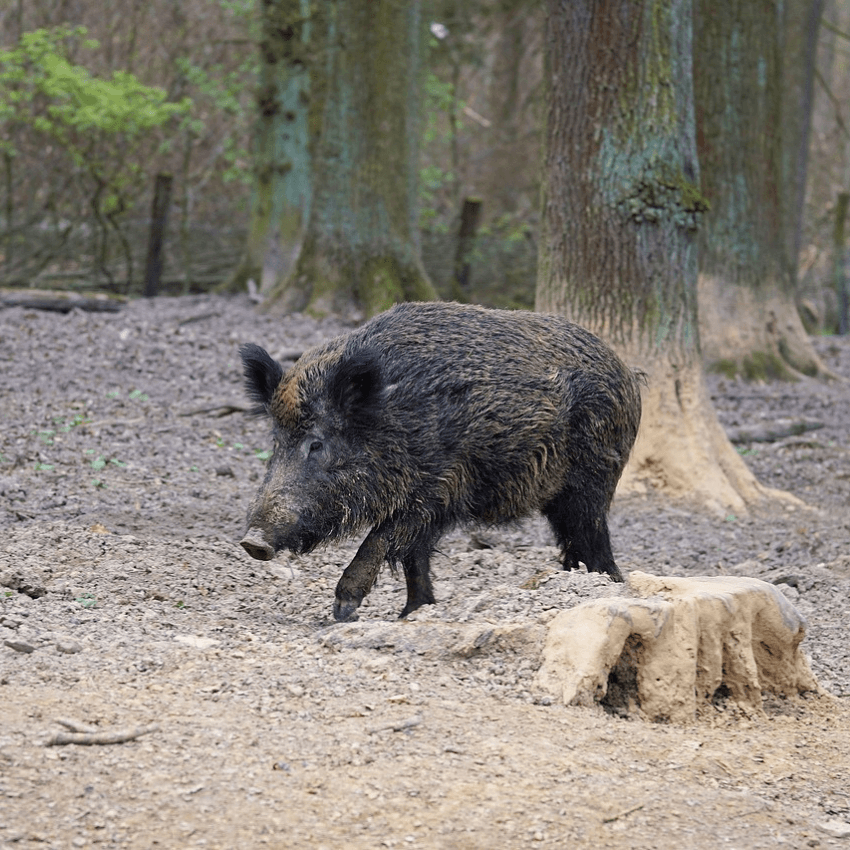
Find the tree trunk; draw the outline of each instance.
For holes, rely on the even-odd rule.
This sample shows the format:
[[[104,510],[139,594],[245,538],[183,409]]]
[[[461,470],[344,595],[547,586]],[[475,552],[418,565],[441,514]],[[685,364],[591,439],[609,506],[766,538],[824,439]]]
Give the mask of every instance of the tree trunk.
[[[488,70],[483,112],[493,123],[487,131],[486,156],[473,158],[471,175],[487,202],[489,219],[506,213],[526,217],[528,212],[522,202],[524,198],[535,197],[534,185],[539,178],[537,169],[517,167],[520,162],[537,162],[539,158],[539,134],[528,131],[539,126],[538,104],[540,75],[539,48],[543,19],[540,3],[524,0],[502,0],[488,10],[487,17],[497,36],[491,39],[492,47],[485,51],[484,62]]]
[[[310,136],[318,127],[317,107],[311,106],[310,83],[317,63],[322,61],[315,48],[316,30],[320,30],[321,17],[311,14],[310,0],[261,0],[261,69],[257,100],[258,114],[254,140],[254,182],[249,230],[245,252],[241,264],[225,288],[231,290],[243,290],[248,279],[253,279],[265,293],[287,279],[295,267],[309,217],[312,192]]]
[[[295,266],[289,275],[279,275],[269,297],[269,306],[289,312],[307,310],[315,314],[333,313],[356,319],[376,313],[401,300],[429,300],[437,296],[421,264],[417,210],[418,146],[422,56],[424,37],[419,1],[387,0],[377,5],[366,0],[327,0],[323,5],[326,30],[324,45],[311,67],[311,109],[321,111],[321,124],[312,159],[312,197],[309,222]]]
[[[546,75],[549,85],[543,181],[543,218],[536,309],[561,313],[605,337],[629,363],[645,371],[648,379],[641,430],[623,481],[627,489],[652,489],[697,501],[721,511],[741,510],[770,492],[760,486],[726,438],[713,411],[701,376],[696,309],[696,233],[705,205],[699,191],[691,79],[691,0],[655,0],[638,4],[625,0],[547,0]]]
[[[797,284],[798,262],[802,241],[802,226],[805,202],[809,145],[813,113],[815,72],[820,24],[826,4],[825,0],[790,0],[782,4],[781,45],[783,84],[782,152],[783,170],[783,185],[787,187],[786,221],[784,226],[788,272],[793,285]]]
[[[794,173],[783,173],[783,120],[801,122],[803,105],[782,111],[783,71],[780,53],[780,19],[774,2],[742,3],[730,0],[696,0],[694,14],[694,80],[698,146],[703,192],[711,207],[699,231],[699,316],[703,357],[710,368],[759,379],[828,374],[805,333],[795,302],[795,282],[789,270],[796,267],[787,254],[797,248],[792,232],[799,180],[805,180],[801,163],[799,126],[785,136],[795,155]],[[801,63],[808,53],[799,49],[793,53]]]

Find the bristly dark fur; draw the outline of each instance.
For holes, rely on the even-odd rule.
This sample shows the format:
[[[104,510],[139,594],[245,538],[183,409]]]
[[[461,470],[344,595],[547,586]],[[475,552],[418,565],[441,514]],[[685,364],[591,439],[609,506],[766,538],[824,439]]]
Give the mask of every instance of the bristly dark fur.
[[[255,415],[264,415],[268,412],[272,397],[283,376],[283,368],[262,348],[254,344],[246,344],[240,347],[240,355],[242,360],[246,391],[248,396],[257,406],[252,409],[251,413]]]
[[[340,621],[354,616],[384,562],[403,566],[409,596],[401,616],[435,600],[430,577],[430,555],[443,533],[458,525],[500,525],[540,511],[550,520],[566,570],[582,564],[622,582],[611,548],[606,516],[639,426],[641,374],[632,371],[594,335],[562,318],[526,312],[506,312],[459,304],[411,303],[396,306],[348,334],[305,352],[274,393],[282,372],[261,349],[247,346],[243,353],[250,396],[272,406],[276,420],[276,448],[265,479],[249,512],[247,550],[256,557],[284,548],[295,551],[371,529],[337,584],[333,613]],[[255,546],[260,535],[269,548]]]

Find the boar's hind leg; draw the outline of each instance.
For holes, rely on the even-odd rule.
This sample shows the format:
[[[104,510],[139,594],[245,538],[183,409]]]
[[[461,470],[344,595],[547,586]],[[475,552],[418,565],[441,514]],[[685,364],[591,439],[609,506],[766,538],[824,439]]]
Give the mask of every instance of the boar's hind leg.
[[[362,543],[354,558],[344,571],[337,585],[333,610],[333,615],[337,621],[356,619],[356,610],[373,586],[387,553],[387,545],[384,536],[376,529],[372,529]]]
[[[435,603],[430,574],[430,556],[432,548],[432,543],[430,537],[418,540],[401,558],[405,575],[407,588],[407,603],[398,617],[403,618],[423,605]]]
[[[563,554],[564,570],[577,569],[579,561],[585,562],[589,572],[607,573],[612,580],[623,582],[623,577],[613,558],[606,516],[605,498],[595,501],[587,497],[591,486],[580,490],[565,489],[542,509],[552,527]]]

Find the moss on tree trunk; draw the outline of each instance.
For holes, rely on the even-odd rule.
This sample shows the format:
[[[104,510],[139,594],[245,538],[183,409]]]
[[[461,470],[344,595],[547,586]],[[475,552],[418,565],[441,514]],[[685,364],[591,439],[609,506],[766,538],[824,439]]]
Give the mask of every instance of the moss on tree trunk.
[[[312,193],[309,219],[300,252],[292,270],[278,276],[267,301],[272,309],[308,311],[317,314],[331,312],[358,319],[379,312],[397,301],[433,299],[437,296],[422,266],[420,256],[417,195],[419,121],[423,39],[423,25],[419,2],[391,0],[377,4],[362,0],[339,0],[323,3],[321,47],[311,68]]]
[[[261,4],[260,77],[257,95],[257,116],[254,138],[254,180],[251,201],[251,216],[244,255],[238,268],[223,288],[230,291],[244,290],[247,281],[252,278],[262,291],[267,291],[292,272],[299,252],[309,214],[312,194],[310,139],[311,124],[317,123],[311,110],[310,80],[314,54],[313,41],[321,24],[321,17],[312,15],[309,0],[264,0]]]
[[[647,2],[583,0],[567,3],[548,0],[546,37],[549,89],[543,182],[543,222],[536,309],[561,313],[597,332],[648,376],[641,430],[623,481],[634,490],[654,489],[724,510],[738,510],[766,495],[724,435],[705,391],[700,365],[696,299],[697,266],[696,237],[707,204],[699,189],[691,76],[691,0],[654,0]]]
[[[698,147],[703,189],[711,208],[700,227],[698,296],[703,357],[710,368],[758,379],[781,378],[827,373],[806,335],[795,304],[795,261],[788,253],[794,250],[799,183],[805,172],[797,161],[794,170],[783,166],[783,142],[799,148],[799,132],[783,140],[785,121],[799,123],[804,117],[798,109],[789,114],[783,111],[783,70],[780,33],[781,20],[774,3],[739,3],[732,0],[695,0],[694,75]],[[806,51],[795,51],[798,62],[805,61]],[[784,72],[789,75],[790,49]]]

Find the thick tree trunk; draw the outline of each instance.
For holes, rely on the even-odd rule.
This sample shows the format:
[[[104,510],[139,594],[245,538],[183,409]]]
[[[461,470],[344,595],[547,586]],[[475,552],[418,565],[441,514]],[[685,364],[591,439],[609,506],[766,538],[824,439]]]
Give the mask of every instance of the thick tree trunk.
[[[550,85],[543,182],[543,223],[536,309],[561,313],[607,338],[630,364],[643,369],[648,377],[641,431],[623,482],[628,488],[658,490],[724,510],[740,510],[768,493],[754,479],[719,427],[701,377],[696,308],[696,232],[705,204],[699,191],[691,79],[691,0],[655,0],[636,4],[627,0],[547,1],[547,75]]]
[[[754,378],[792,378],[801,374],[827,374],[803,328],[795,303],[794,261],[788,255],[796,247],[794,211],[804,174],[800,160],[801,127],[786,136],[789,148],[788,168],[783,168],[783,120],[801,122],[803,103],[782,111],[783,79],[780,33],[781,20],[774,2],[740,3],[733,0],[694,0],[694,79],[698,146],[703,192],[711,206],[699,231],[699,313],[703,358],[709,367]],[[796,61],[803,61],[807,51],[795,50]],[[795,156],[791,170],[790,148]]]
[[[261,0],[261,70],[257,102],[258,114],[254,143],[254,182],[250,225],[243,261],[225,288],[232,290],[243,290],[247,280],[253,279],[262,292],[267,292],[292,274],[300,250],[309,216],[312,193],[310,134],[316,131],[318,120],[311,108],[310,88],[311,70],[318,61],[312,42],[321,23],[321,17],[314,18],[309,0]]]
[[[340,314],[355,319],[371,315],[403,300],[427,300],[437,297],[420,260],[417,199],[419,122],[422,56],[424,37],[419,1],[390,0],[377,4],[362,0],[324,2],[326,37],[311,70],[311,108],[321,115],[312,161],[313,189],[309,222],[297,260],[290,274],[279,276],[269,296],[269,305],[276,309]]]

